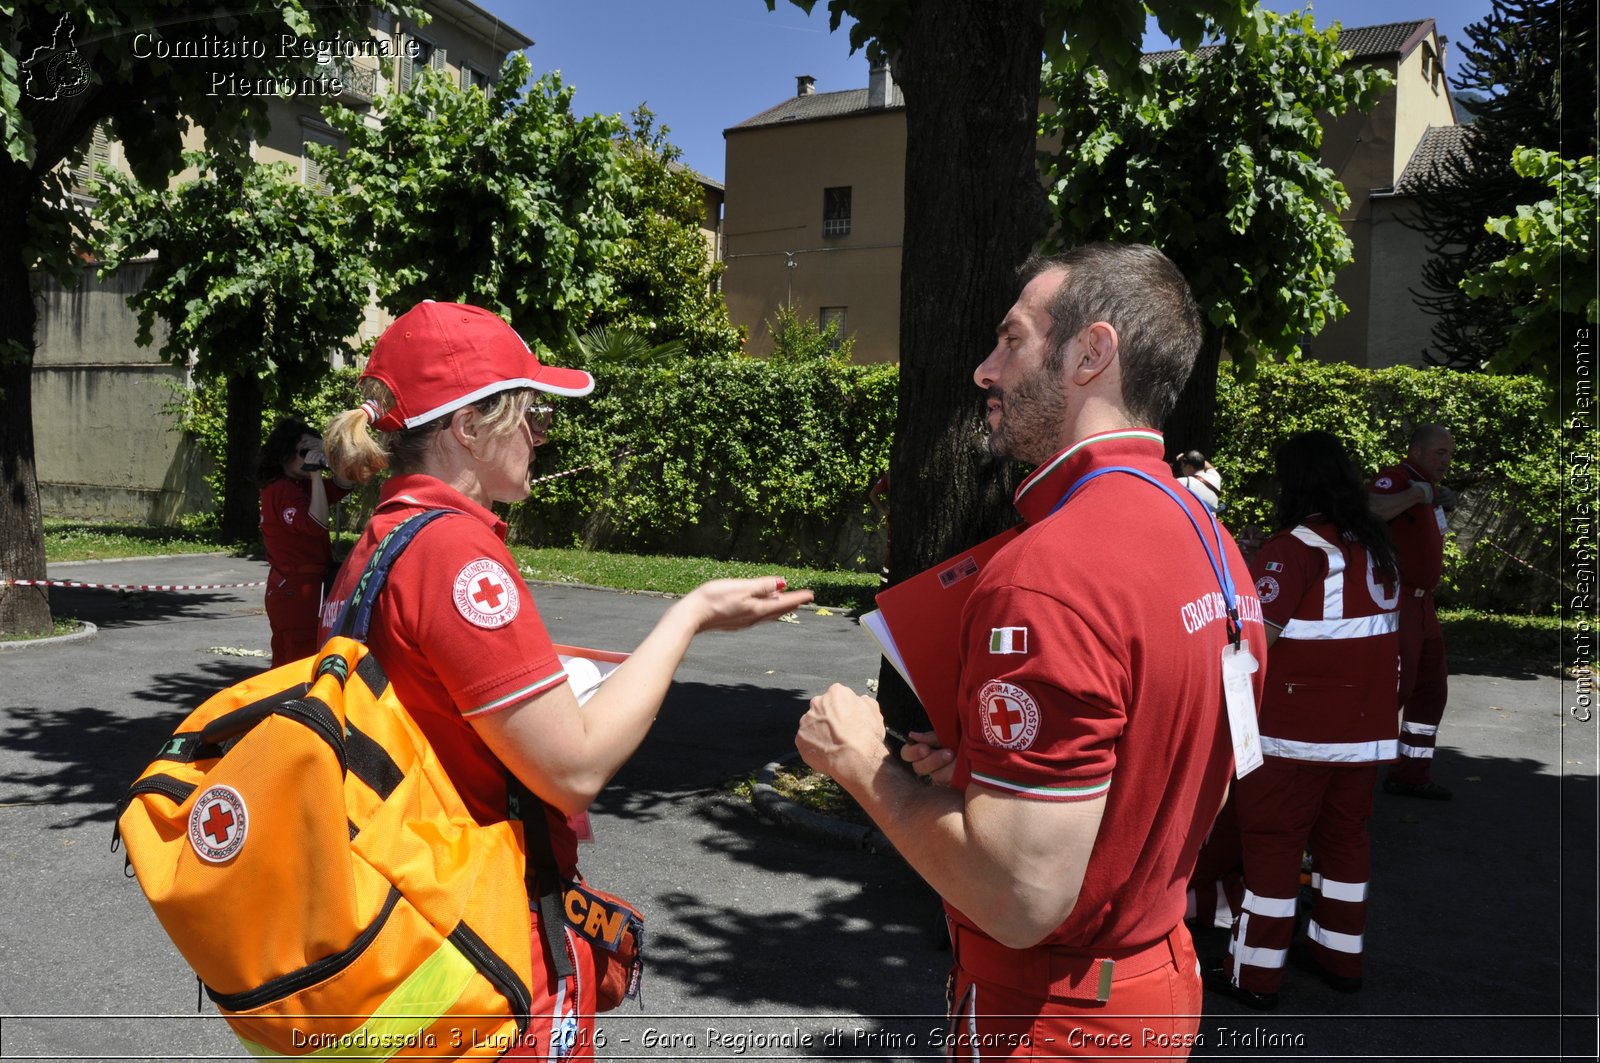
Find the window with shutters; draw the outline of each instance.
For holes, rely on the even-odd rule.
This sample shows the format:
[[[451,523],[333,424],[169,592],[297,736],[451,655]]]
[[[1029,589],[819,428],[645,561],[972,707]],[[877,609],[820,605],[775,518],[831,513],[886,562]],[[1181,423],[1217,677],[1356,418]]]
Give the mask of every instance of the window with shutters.
[[[444,70],[446,66],[446,50],[414,32],[407,32],[403,38],[399,63],[398,91],[411,91],[423,71],[429,69]]]
[[[92,131],[89,144],[82,162],[72,173],[72,183],[74,191],[85,195],[89,194],[91,184],[95,177],[95,170],[99,165],[112,165],[112,148],[108,122],[102,121],[95,124]]]
[[[824,200],[823,236],[843,236],[851,233],[852,211],[852,186],[841,186],[824,189]]]
[[[312,144],[337,148],[341,146],[339,138],[332,131],[319,127],[304,125],[302,131],[302,182],[307,186],[324,193],[332,191],[323,169],[313,157],[309,149]]]
[[[493,90],[493,80],[490,75],[467,62],[462,62],[460,69],[460,84],[463,89],[476,87],[487,93]]]

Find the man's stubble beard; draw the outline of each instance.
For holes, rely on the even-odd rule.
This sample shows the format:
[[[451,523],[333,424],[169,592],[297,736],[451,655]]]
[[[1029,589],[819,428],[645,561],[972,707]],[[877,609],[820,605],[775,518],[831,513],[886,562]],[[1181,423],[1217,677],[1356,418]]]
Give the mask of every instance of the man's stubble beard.
[[[1065,417],[1066,400],[1059,386],[1060,371],[1042,367],[1024,379],[1008,393],[990,388],[990,395],[999,395],[1002,405],[999,425],[989,433],[988,445],[991,456],[1039,465],[1055,453]]]

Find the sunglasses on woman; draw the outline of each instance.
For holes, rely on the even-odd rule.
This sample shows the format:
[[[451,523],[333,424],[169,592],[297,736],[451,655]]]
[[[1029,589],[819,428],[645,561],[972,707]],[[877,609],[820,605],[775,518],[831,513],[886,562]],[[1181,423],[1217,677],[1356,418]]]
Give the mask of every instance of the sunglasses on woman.
[[[544,433],[548,428],[552,420],[555,411],[553,406],[546,404],[535,404],[528,408],[525,415],[528,424],[531,430],[536,433]]]

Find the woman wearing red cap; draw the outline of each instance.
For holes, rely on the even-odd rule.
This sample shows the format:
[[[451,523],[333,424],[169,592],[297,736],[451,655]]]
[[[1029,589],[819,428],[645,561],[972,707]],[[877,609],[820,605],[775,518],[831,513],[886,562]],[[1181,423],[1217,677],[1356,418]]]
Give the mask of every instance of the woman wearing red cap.
[[[507,770],[543,804],[557,869],[564,880],[576,876],[577,838],[573,822],[644,739],[692,637],[706,630],[733,630],[776,617],[811,599],[808,591],[785,592],[782,578],[708,582],[673,604],[653,630],[581,710],[537,610],[504,542],[507,527],[490,509],[492,502],[519,502],[530,493],[530,465],[552,417],[547,396],[582,397],[595,385],[586,372],[541,365],[519,336],[495,314],[467,305],[423,302],[395,321],[378,340],[360,382],[364,405],[332,420],[326,434],[331,468],[357,484],[388,468],[378,506],[328,601],[347,600],[357,576],[383,536],[407,517],[434,508],[457,510],[420,533],[390,574],[366,640],[474,815],[485,824],[507,819]],[[579,963],[573,977],[553,973],[534,910],[534,1021],[513,1055],[590,1058],[594,1007],[593,958],[571,933],[565,936]],[[323,635],[336,618],[324,609]]]

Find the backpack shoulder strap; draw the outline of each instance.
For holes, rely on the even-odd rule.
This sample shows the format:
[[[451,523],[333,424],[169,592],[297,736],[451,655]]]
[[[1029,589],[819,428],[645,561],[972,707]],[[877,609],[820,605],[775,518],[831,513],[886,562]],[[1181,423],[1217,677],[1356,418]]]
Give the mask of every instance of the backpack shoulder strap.
[[[423,528],[439,518],[461,511],[441,508],[429,510],[406,519],[394,528],[381,540],[358,580],[351,595],[342,608],[331,634],[365,642],[368,634],[372,612],[380,592],[396,559]]]

